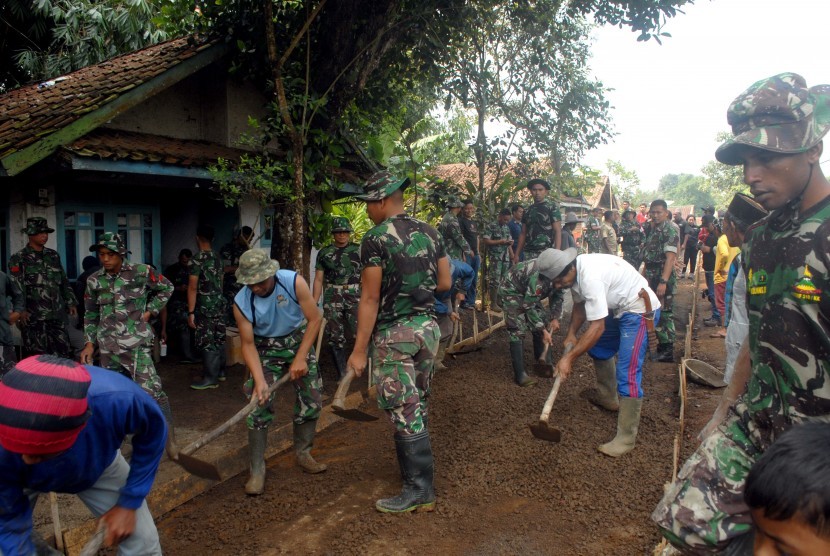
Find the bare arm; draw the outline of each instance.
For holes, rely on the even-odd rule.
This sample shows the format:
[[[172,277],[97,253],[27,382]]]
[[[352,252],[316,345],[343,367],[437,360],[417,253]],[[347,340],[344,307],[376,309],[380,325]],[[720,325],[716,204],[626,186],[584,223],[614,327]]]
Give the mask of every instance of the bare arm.
[[[561,249],[561,222],[557,221],[552,224],[553,239],[555,247],[557,250]]]
[[[187,296],[188,318],[188,327],[195,329],[195,315],[194,315],[197,299],[198,276],[192,274],[189,278]]]
[[[297,275],[295,283],[295,292],[300,306],[307,321],[307,326],[300,344],[290,367],[291,379],[295,380],[307,374],[308,370],[307,359],[314,342],[317,338],[322,320],[322,315],[313,298],[306,282],[300,275]]]
[[[518,259],[522,252],[526,240],[527,228],[526,224],[522,223],[522,230],[519,237],[517,247],[513,255],[513,262],[516,263],[518,262]]]
[[[316,270],[313,285],[313,297],[315,304],[319,303],[320,297],[321,297],[324,285],[324,272],[320,270]]]
[[[449,291],[452,286],[452,277],[450,268],[449,257],[445,256],[438,260],[438,271],[436,291],[439,292]]]
[[[267,391],[268,387],[264,375],[259,355],[254,342],[254,336],[252,324],[241,312],[238,307],[234,304],[233,311],[240,337],[241,349],[243,359],[253,378],[254,382],[254,387],[252,396],[256,396],[260,405],[266,404],[268,397]]]

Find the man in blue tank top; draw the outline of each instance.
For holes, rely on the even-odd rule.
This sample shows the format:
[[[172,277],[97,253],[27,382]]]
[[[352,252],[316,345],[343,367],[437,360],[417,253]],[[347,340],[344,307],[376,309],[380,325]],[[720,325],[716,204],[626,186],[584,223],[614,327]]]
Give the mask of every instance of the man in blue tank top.
[[[322,381],[319,375],[316,357],[312,347],[321,325],[322,318],[306,281],[294,271],[280,270],[277,262],[270,259],[265,250],[253,249],[241,255],[236,273],[237,282],[246,285],[235,296],[233,309],[240,335],[243,358],[252,376],[246,386],[260,402],[247,418],[250,461],[250,476],[245,486],[246,494],[259,495],[264,491],[265,469],[265,455],[268,427],[274,418],[273,402],[274,394],[268,395],[268,385],[280,379],[286,372],[290,373],[297,397],[294,409],[294,446],[298,464],[308,473],[319,473],[326,470],[326,466],[315,461],[310,453],[321,408]]]

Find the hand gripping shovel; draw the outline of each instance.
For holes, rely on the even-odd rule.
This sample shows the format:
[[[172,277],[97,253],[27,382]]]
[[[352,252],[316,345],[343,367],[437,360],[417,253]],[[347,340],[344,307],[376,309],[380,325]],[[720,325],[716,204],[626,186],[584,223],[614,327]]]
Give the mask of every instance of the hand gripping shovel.
[[[248,415],[257,405],[259,399],[253,394],[249,403],[228,420],[211,431],[200,437],[181,450],[174,461],[192,474],[200,477],[218,481],[222,479],[218,469],[214,464],[198,459],[192,456],[195,451],[225,433],[228,429]],[[290,373],[286,372],[279,380],[270,385],[267,392],[269,396],[281,386],[290,380]]]
[[[355,376],[355,369],[349,368],[347,373],[341,380],[331,405],[333,414],[346,419],[365,422],[377,420],[379,418],[354,408],[349,409],[345,407],[345,398],[348,392],[350,384]],[[371,363],[368,371],[371,372]]]
[[[551,442],[560,442],[561,438],[561,431],[557,428],[550,426],[548,422],[553,404],[560,388],[561,382],[561,376],[557,376],[551,391],[546,401],[538,423],[530,424],[529,427],[533,435],[537,438]],[[565,348],[563,355],[571,351],[575,345],[569,343]]]

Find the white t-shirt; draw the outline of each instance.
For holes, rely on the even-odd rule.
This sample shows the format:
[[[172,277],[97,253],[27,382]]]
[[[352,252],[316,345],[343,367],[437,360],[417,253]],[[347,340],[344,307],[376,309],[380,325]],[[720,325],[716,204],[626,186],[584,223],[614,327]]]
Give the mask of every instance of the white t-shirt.
[[[645,289],[649,294],[652,310],[660,308],[660,303],[655,293],[649,288],[647,280],[641,275],[627,262],[618,256],[605,254],[585,254],[577,257],[576,262],[577,277],[572,289],[574,303],[584,302],[587,320],[592,321],[604,319],[611,310],[617,318],[623,313],[628,312],[641,314],[646,312],[644,300],[638,296],[641,289]]]

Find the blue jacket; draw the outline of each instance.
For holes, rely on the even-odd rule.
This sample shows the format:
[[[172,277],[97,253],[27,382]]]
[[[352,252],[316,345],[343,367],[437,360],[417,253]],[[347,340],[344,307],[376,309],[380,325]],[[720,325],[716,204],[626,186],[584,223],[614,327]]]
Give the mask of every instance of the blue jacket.
[[[87,365],[91,380],[87,396],[91,416],[70,449],[55,458],[33,465],[24,464],[21,456],[0,447],[0,554],[34,554],[34,548],[31,540],[32,510],[23,489],[29,489],[39,492],[78,493],[91,488],[114,459],[126,435],[133,434],[132,442],[133,450],[127,482],[122,488],[117,505],[129,509],[138,509],[151,489],[165,446],[167,431],[164,417],[156,401],[129,379],[113,371]]]
[[[450,259],[452,287],[449,291],[440,293],[435,296],[435,300],[434,309],[437,314],[443,315],[448,313],[448,303],[452,296],[459,292],[466,294],[470,287],[475,273],[470,265],[457,259]]]

